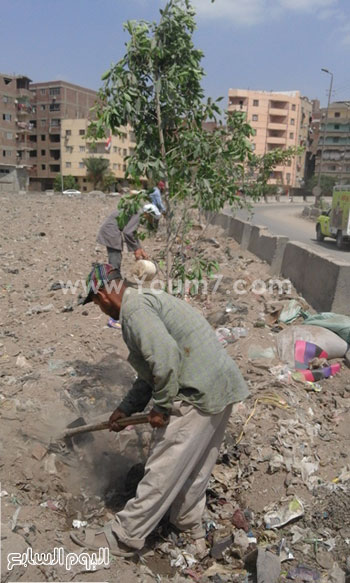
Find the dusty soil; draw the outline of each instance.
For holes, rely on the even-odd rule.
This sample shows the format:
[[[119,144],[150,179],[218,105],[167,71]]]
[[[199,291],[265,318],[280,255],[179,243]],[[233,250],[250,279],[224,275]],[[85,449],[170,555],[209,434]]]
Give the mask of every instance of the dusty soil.
[[[235,280],[244,279],[250,286],[255,279],[269,280],[268,266],[240,248],[219,230],[210,226],[200,247],[206,255],[219,261],[222,279],[216,292],[188,300],[201,310],[215,328],[224,325],[245,327],[247,336],[226,347],[232,357],[236,359],[251,388],[251,398],[236,407],[208,491],[208,508],[205,518],[209,532],[208,541],[215,547],[227,532],[235,536],[235,544],[228,547],[221,556],[207,558],[184,568],[169,565],[172,558],[180,557],[185,542],[166,532],[166,523],[150,538],[148,554],[138,560],[113,559],[107,568],[88,573],[79,564],[68,570],[62,565],[18,565],[8,570],[8,553],[51,552],[56,546],[68,552],[82,552],[69,538],[73,520],[86,521],[90,526],[101,525],[134,493],[140,471],[128,471],[145,460],[151,435],[147,426],[114,435],[103,431],[91,441],[76,443],[73,451],[57,439],[66,425],[81,415],[87,422],[108,416],[134,379],[134,372],[126,362],[127,352],[119,330],[107,327],[107,318],[94,306],[77,306],[77,295],[66,289],[50,289],[58,282],[84,280],[94,261],[106,260],[105,249],[96,246],[95,237],[100,224],[117,202],[105,196],[66,197],[29,194],[14,196],[1,195],[0,382],[1,456],[0,460],[2,541],[1,581],[80,581],[157,582],[193,580],[199,582],[250,581],[243,560],[250,541],[237,544],[245,528],[261,547],[268,547],[276,554],[285,544],[295,557],[283,563],[280,581],[302,580],[342,581],[333,574],[349,567],[350,546],[349,473],[350,371],[343,366],[337,377],[319,382],[319,388],[278,376],[269,370],[280,363],[275,359],[248,359],[251,346],[272,347],[281,328],[268,313],[267,304],[299,297],[293,289],[288,295],[234,293]],[[303,503],[304,515],[277,530],[266,530],[263,517],[272,504],[287,504],[295,496]],[[319,579],[297,579],[292,570],[302,563],[319,574]],[[143,245],[155,259],[162,246],[162,232]],[[124,253],[124,273],[130,276],[134,262],[133,255]]]

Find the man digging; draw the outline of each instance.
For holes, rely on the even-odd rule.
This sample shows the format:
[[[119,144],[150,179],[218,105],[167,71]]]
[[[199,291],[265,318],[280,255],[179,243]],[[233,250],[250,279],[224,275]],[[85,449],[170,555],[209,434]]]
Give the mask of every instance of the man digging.
[[[152,408],[148,416],[149,423],[154,428],[152,443],[144,475],[138,486],[135,497],[129,500],[123,510],[101,530],[87,531],[84,540],[71,533],[73,540],[86,548],[94,550],[108,546],[112,555],[130,556],[144,547],[146,538],[156,527],[166,512],[170,509],[170,523],[193,540],[200,558],[207,553],[202,517],[205,508],[207,484],[216,461],[233,405],[249,396],[247,386],[236,364],[221,346],[208,322],[187,303],[164,292],[130,288],[121,280],[118,271],[108,264],[99,264],[94,267],[87,279],[88,293],[83,303],[94,302],[108,316],[120,320],[124,340],[130,351],[128,360],[137,372],[138,377],[109,420],[110,430],[120,431],[119,419],[144,410],[152,398]]]

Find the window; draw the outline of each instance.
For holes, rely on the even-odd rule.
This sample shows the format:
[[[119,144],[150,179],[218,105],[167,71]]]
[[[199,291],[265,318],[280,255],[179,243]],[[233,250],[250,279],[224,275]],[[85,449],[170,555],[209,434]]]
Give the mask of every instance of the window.
[[[259,115],[256,114],[252,115],[252,121],[258,121],[258,116]]]
[[[340,129],[340,125],[339,124],[335,124],[334,127],[334,129],[339,130]]]
[[[52,87],[54,88],[50,88],[49,91],[50,96],[59,95],[60,95],[60,87]]]
[[[253,101],[253,106],[259,106],[259,100],[255,99]]]
[[[126,164],[123,164],[123,171],[126,171]]]
[[[46,154],[46,150],[42,149],[41,152],[41,156],[45,156]]]
[[[71,162],[66,162],[65,165],[66,168],[71,168]]]
[[[131,131],[129,134],[129,138],[131,142],[136,142],[136,138],[135,133]]]
[[[113,148],[114,153],[117,153],[118,149],[115,145]]]
[[[71,136],[71,130],[66,130],[65,133],[66,136]]]
[[[79,135],[85,135],[85,129],[80,129],[79,131]]]
[[[292,111],[296,111],[296,106],[297,105],[293,104],[291,106]]]
[[[3,120],[6,121],[11,121],[12,117],[11,114],[5,113],[4,113],[2,117]]]
[[[72,153],[73,151],[73,146],[66,146],[65,151],[68,153]]]
[[[11,151],[9,150],[3,150],[3,157],[11,157]]]
[[[46,125],[46,119],[41,119],[40,123],[41,127],[45,127]]]
[[[42,104],[41,103],[40,108],[43,112],[46,108],[46,105]]]
[[[11,103],[12,100],[10,99],[12,98],[6,95],[4,95],[3,98],[3,102],[6,103]]]
[[[126,156],[127,154],[127,150],[125,147],[123,150],[123,155]]]
[[[293,118],[291,118],[290,123],[291,125],[295,125],[295,119]]]
[[[79,151],[81,152],[85,152],[86,149],[85,146],[79,146]]]
[[[117,163],[113,163],[113,169],[117,169],[118,168],[118,164]]]
[[[54,118],[50,120],[50,126],[53,127],[60,127],[60,119]]]
[[[252,143],[251,146],[252,151],[255,151],[256,148],[256,144],[254,143]]]
[[[35,143],[37,142],[37,137],[36,135],[32,135],[30,136],[29,137],[29,141]]]
[[[54,111],[60,111],[60,104],[58,103],[52,103],[54,104],[50,104],[49,108],[51,112]]]
[[[339,141],[339,137],[334,137],[333,139],[333,143],[338,143]]]
[[[13,133],[11,132],[6,132],[6,139],[7,139],[11,140],[13,137]]]
[[[46,168],[46,164],[42,164],[41,167],[42,170],[45,170]]]
[[[45,95],[46,93],[46,89],[41,89],[40,91],[41,95]]]
[[[45,141],[46,140],[46,136],[47,135],[43,134],[41,136],[41,141]]]
[[[292,139],[294,139],[294,132],[290,132],[289,134],[289,138]]]
[[[341,116],[340,112],[335,112],[334,115],[335,118],[339,118]]]
[[[79,162],[79,168],[84,168],[85,166],[86,165],[82,162]]]
[[[30,155],[31,158],[37,157],[37,150],[32,150],[29,155]]]

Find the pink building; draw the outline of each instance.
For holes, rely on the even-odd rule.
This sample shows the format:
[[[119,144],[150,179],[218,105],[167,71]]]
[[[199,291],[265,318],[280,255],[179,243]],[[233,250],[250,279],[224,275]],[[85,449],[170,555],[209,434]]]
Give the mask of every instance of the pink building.
[[[256,132],[252,139],[252,147],[257,155],[261,155],[278,148],[283,149],[300,146],[307,146],[308,135],[312,114],[312,102],[307,98],[301,96],[299,91],[281,92],[275,92],[235,89],[229,89],[229,97],[228,112],[239,110],[246,112],[247,120]],[[304,181],[306,148],[302,155],[294,158],[286,165],[276,167],[270,182],[297,187],[303,186]]]

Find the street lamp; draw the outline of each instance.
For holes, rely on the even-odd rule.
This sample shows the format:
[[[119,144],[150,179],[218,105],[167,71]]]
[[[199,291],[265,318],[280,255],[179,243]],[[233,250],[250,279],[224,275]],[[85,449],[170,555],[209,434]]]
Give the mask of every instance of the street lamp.
[[[321,67],[321,71],[322,71],[330,75],[331,79],[330,78],[330,83],[328,95],[328,100],[325,119],[324,126],[323,138],[320,156],[319,168],[318,170],[317,189],[315,197],[315,206],[318,206],[320,196],[322,191],[320,185],[322,165],[326,134],[327,128],[329,109],[332,92],[333,80],[333,73],[327,69]]]

